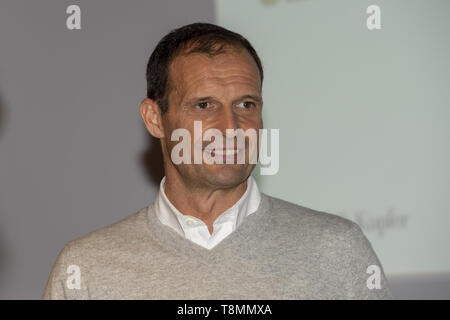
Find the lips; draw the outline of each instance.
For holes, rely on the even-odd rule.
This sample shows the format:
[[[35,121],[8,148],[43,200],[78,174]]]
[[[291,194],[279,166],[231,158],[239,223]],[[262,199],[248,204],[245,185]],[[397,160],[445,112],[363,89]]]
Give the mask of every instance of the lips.
[[[242,150],[243,152],[243,149],[205,149],[204,152],[210,157],[221,157],[225,160],[226,159],[231,159],[229,160],[235,161],[239,158]]]
[[[242,150],[238,149],[212,149],[210,150],[204,150],[207,152],[215,155],[222,156],[232,156],[237,154]]]

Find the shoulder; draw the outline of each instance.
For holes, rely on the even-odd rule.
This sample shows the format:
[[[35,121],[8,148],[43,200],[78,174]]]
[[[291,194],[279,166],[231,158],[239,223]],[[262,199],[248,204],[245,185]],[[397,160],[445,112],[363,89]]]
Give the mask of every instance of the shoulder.
[[[145,235],[146,221],[148,207],[145,207],[117,222],[108,226],[101,228],[81,237],[75,239],[67,243],[60,251],[52,270],[43,295],[42,299],[87,299],[89,295],[88,284],[90,280],[96,281],[102,278],[106,274],[115,274],[112,268],[123,263],[128,258],[127,253],[133,250],[141,250],[132,246],[141,242]],[[69,290],[67,282],[70,279],[79,279],[79,290]]]
[[[278,241],[282,239],[284,245],[294,252],[307,252],[310,259],[317,261],[321,270],[325,272],[324,279],[328,277],[330,284],[341,283],[345,298],[370,299],[391,299],[392,297],[382,266],[370,242],[355,222],[331,213],[316,210],[273,197],[265,195],[269,200],[270,206],[271,238]],[[369,267],[379,267],[382,290],[368,290],[366,283]]]
[[[338,236],[352,236],[360,233],[361,231],[358,225],[354,222],[350,220],[332,213],[313,209],[271,196],[264,194],[264,197],[267,197],[269,201],[271,210],[272,226],[277,227],[284,228],[303,236],[306,234],[313,236],[314,235],[329,236],[334,239]]]
[[[66,244],[62,251],[65,255],[70,257],[74,261],[81,259],[98,258],[103,256],[112,258],[116,255],[129,250],[129,248],[142,242],[146,235],[147,221],[147,214],[148,206],[147,206],[127,216],[121,220],[112,224],[96,230],[75,239]]]
[[[370,242],[364,234],[359,225],[350,220],[331,213],[316,210],[266,195],[271,205],[270,216],[270,232],[273,238],[281,238],[286,245],[296,248],[309,248],[316,254],[327,260],[330,265],[336,264],[343,259],[345,264],[352,260],[356,266],[364,265],[367,266],[373,264],[380,265],[377,257]]]

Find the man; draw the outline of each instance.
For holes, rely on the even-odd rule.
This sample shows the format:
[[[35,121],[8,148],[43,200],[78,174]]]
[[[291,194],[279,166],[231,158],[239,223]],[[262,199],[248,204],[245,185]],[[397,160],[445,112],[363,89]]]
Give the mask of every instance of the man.
[[[250,174],[256,165],[249,160],[256,150],[254,142],[246,139],[244,145],[207,149],[211,141],[187,139],[192,150],[182,150],[185,162],[175,163],[177,140],[171,136],[179,128],[195,137],[195,123],[201,123],[203,131],[214,129],[219,131],[227,143],[238,137],[228,134],[229,129],[256,130],[264,128],[261,114],[263,70],[261,62],[251,44],[240,35],[211,24],[195,23],[172,31],[161,40],[150,57],[147,68],[147,98],[141,102],[140,112],[148,131],[161,142],[164,162],[165,176],[161,181],[159,194],[154,203],[112,225],[70,242],[62,250],[52,271],[43,298],[48,299],[380,299],[392,298],[382,268],[368,241],[355,223],[335,215],[317,211],[281,200],[260,192],[256,183]],[[245,155],[244,163],[191,162],[199,151],[206,157],[236,160],[238,154]]]

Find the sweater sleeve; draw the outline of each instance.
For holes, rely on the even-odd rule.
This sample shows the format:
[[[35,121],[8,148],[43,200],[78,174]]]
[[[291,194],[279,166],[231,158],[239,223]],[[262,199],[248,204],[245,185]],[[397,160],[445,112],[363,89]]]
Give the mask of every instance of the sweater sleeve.
[[[393,299],[383,268],[370,243],[358,225],[352,222],[351,226],[348,231],[346,237],[347,244],[344,248],[341,256],[343,269],[342,272],[345,273],[346,283],[345,299],[356,299],[360,300],[375,299]]]
[[[81,268],[77,264],[71,253],[71,245],[69,243],[61,250],[52,269],[43,294],[42,299],[45,300],[65,300],[88,299],[88,293],[87,286],[83,278]]]

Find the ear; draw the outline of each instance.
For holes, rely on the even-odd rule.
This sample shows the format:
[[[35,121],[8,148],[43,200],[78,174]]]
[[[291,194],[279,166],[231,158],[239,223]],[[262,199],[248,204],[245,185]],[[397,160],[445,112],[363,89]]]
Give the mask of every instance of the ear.
[[[140,113],[148,131],[150,132],[150,134],[156,138],[164,138],[164,129],[162,123],[160,108],[156,102],[146,97],[141,103],[140,108]]]

